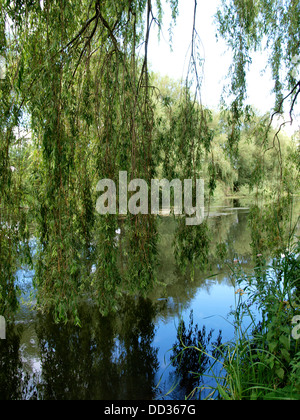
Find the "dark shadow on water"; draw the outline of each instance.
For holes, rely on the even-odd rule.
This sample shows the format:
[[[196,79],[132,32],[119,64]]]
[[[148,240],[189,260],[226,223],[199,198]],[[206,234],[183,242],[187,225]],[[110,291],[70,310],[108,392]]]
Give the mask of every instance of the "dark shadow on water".
[[[80,313],[84,329],[70,325],[56,325],[50,317],[38,316],[37,331],[40,347],[43,373],[39,391],[41,398],[48,400],[68,400],[73,399],[86,400],[103,400],[154,399],[154,377],[158,367],[157,350],[151,346],[154,336],[154,325],[152,321],[154,308],[149,300],[137,299],[124,303],[124,310],[105,318],[101,316],[92,307],[83,309]]]
[[[219,358],[219,351],[222,341],[222,331],[219,331],[218,335],[214,334],[214,330],[207,331],[205,324],[200,330],[198,324],[194,324],[194,318],[193,311],[191,311],[188,325],[181,319],[178,329],[176,343],[174,343],[172,353],[170,357],[171,363],[175,370],[171,375],[173,378],[173,383],[177,382],[177,386],[172,393],[178,397],[188,397],[192,399],[197,399],[201,398],[201,389],[204,385],[205,380],[203,375],[209,375],[215,359]]]

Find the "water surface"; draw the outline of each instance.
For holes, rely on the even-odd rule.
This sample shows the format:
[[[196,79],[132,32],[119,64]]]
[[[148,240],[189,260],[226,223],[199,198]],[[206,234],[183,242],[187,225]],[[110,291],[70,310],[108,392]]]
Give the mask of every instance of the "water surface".
[[[33,298],[30,294],[32,283],[33,272],[20,269],[17,274],[19,282],[22,286],[24,299],[14,325],[7,328],[7,340],[0,343],[0,399],[78,399],[123,400],[183,399],[198,383],[186,372],[180,377],[180,369],[172,360],[172,349],[178,341],[177,332],[180,320],[184,321],[187,335],[196,328],[208,335],[213,330],[211,342],[216,340],[221,329],[223,342],[232,339],[234,331],[228,315],[235,302],[235,291],[225,266],[212,258],[211,266],[207,270],[197,271],[192,280],[190,273],[182,274],[177,271],[172,250],[172,238],[176,222],[171,218],[162,218],[160,224],[160,262],[159,279],[163,284],[157,286],[147,298],[135,297],[125,297],[118,312],[103,318],[91,304],[85,303],[80,310],[82,328],[66,325],[56,325],[50,317],[38,313],[32,309]],[[228,200],[221,205],[212,206],[209,223],[213,233],[215,245],[225,243],[229,249],[229,261],[238,260],[244,268],[251,267],[250,233],[247,221],[249,210],[245,203]]]

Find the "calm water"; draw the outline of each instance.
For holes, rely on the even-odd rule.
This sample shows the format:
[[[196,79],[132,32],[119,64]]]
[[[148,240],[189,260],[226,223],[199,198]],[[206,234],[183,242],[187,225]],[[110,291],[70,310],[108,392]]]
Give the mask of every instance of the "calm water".
[[[235,301],[234,289],[225,268],[213,262],[211,269],[205,273],[196,273],[194,281],[188,276],[176,272],[171,245],[175,223],[171,218],[162,219],[160,227],[161,239],[160,249],[161,260],[160,279],[166,286],[158,286],[147,299],[125,297],[119,312],[105,318],[87,304],[81,308],[82,328],[54,324],[50,318],[40,315],[31,309],[31,299],[29,295],[33,272],[21,270],[17,273],[20,284],[23,290],[23,302],[14,327],[10,324],[7,329],[7,341],[0,341],[0,399],[87,399],[110,400],[167,399],[183,399],[198,382],[188,375],[180,376],[180,368],[171,362],[173,346],[177,343],[177,329],[182,318],[185,323],[186,336],[195,329],[201,331],[205,327],[204,335],[214,330],[211,341],[216,340],[221,329],[223,342],[233,338],[233,328],[227,317]],[[215,243],[224,242],[229,246],[231,259],[238,258],[245,267],[251,265],[250,233],[247,223],[248,210],[245,203],[228,201],[220,206],[212,207],[209,222],[213,232]],[[169,392],[176,383],[174,390]]]

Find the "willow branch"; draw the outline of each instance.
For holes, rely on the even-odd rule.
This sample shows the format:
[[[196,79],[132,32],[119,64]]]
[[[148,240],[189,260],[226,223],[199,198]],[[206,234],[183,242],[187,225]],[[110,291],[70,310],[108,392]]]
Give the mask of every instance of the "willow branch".
[[[87,47],[91,41],[95,34],[98,26],[99,18],[97,18],[96,21],[95,25],[90,36],[88,38],[83,48],[78,61],[75,69],[73,73],[73,78],[74,78],[80,63],[83,56],[85,52]]]
[[[99,11],[99,17],[101,21],[104,26],[108,31],[110,37],[117,52],[118,50],[119,52],[119,48],[117,40],[113,32],[113,31],[110,27],[108,23],[103,16],[100,10]],[[116,25],[115,23],[114,28]]]
[[[278,136],[284,126],[289,123],[292,125],[293,123],[293,113],[296,102],[300,93],[300,81],[298,81],[296,85],[293,88],[281,101],[279,105],[279,109],[272,114],[270,122],[266,133],[266,138],[271,127],[273,122],[276,115],[281,114],[283,105],[285,101],[295,93],[289,112],[290,119],[289,121],[285,121],[281,124],[280,125],[273,139],[273,147],[268,148],[265,152],[273,148],[276,138],[279,142],[279,140]]]
[[[290,122],[292,125],[293,121],[293,116],[292,116],[295,104],[300,93],[300,81],[298,81],[296,85],[294,87],[282,100],[279,105],[279,109],[273,113],[271,119],[269,127],[270,127],[274,119],[274,117],[282,112],[282,109],[284,102],[296,92],[296,93],[293,99],[291,107],[289,112],[290,118]],[[289,121],[286,122],[281,125],[282,126],[283,126],[289,122]]]
[[[97,15],[97,14],[90,19],[88,21],[74,38],[65,46],[56,54],[59,54],[63,52],[68,48],[74,44],[84,33],[88,28],[94,20],[96,20],[98,16]]]

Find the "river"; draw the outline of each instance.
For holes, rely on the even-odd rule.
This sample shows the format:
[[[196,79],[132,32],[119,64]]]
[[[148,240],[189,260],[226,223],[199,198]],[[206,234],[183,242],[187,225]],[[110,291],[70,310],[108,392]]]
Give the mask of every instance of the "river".
[[[198,380],[188,373],[188,369],[197,369],[197,354],[193,353],[180,364],[180,357],[174,360],[174,347],[179,348],[180,344],[177,334],[179,326],[184,326],[182,337],[189,343],[195,342],[195,337],[202,339],[211,348],[221,332],[223,343],[233,338],[234,330],[229,313],[234,308],[236,295],[226,264],[221,264],[212,256],[211,266],[195,273],[192,279],[190,273],[179,273],[176,269],[171,244],[176,222],[171,218],[162,218],[160,224],[160,257],[159,284],[147,298],[125,296],[117,313],[103,318],[88,302],[80,308],[81,328],[70,325],[56,325],[49,316],[42,315],[33,309],[31,296],[33,272],[22,268],[16,274],[23,291],[21,306],[13,326],[9,325],[6,332],[6,340],[0,341],[0,399],[11,399],[68,400],[72,399],[105,400],[182,400],[197,386],[208,386],[211,379]],[[221,203],[212,203],[210,210],[209,223],[215,244],[225,244],[229,250],[228,263],[239,264],[245,269],[251,269],[251,234],[248,224],[249,207],[246,201],[228,200]],[[203,360],[203,366],[209,365],[209,360]],[[202,393],[207,396],[207,390]]]

